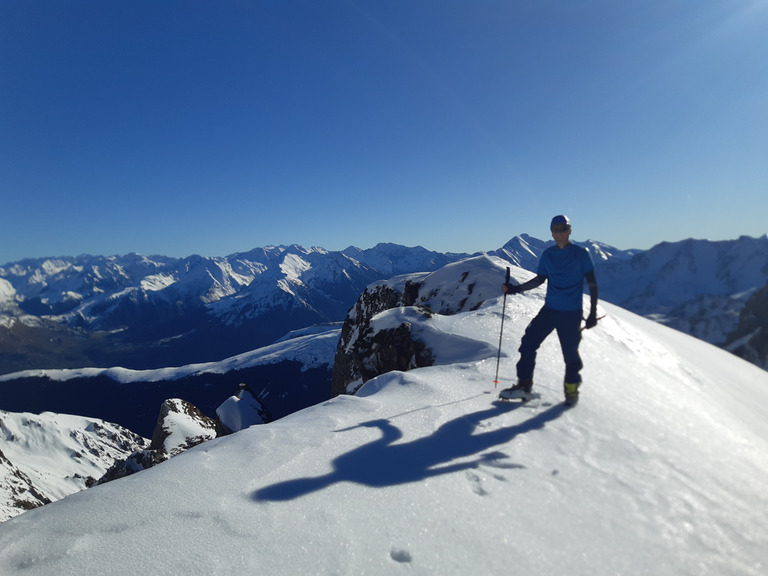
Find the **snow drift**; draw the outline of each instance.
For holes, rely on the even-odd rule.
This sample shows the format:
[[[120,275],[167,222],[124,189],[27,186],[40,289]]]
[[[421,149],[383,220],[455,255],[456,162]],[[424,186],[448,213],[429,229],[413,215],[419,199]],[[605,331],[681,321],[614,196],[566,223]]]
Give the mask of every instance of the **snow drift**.
[[[435,322],[419,333],[442,360],[441,365],[385,374],[367,381],[354,396],[343,395],[276,421],[202,444],[150,470],[69,497],[0,524],[0,574],[7,575],[172,573],[177,574],[478,574],[529,575],[662,574],[762,575],[768,562],[768,494],[768,374],[726,352],[605,303],[606,319],[585,334],[581,349],[585,365],[580,405],[567,411],[562,404],[562,360],[556,338],[544,342],[535,375],[540,399],[524,405],[495,402],[494,376],[502,303],[498,296],[471,310],[448,316],[434,314]],[[542,303],[542,290],[508,298],[500,376],[511,381],[521,332]],[[476,341],[475,356],[449,363],[439,345],[465,339]],[[493,260],[501,280],[506,262]],[[392,325],[394,311],[388,311],[385,324]]]

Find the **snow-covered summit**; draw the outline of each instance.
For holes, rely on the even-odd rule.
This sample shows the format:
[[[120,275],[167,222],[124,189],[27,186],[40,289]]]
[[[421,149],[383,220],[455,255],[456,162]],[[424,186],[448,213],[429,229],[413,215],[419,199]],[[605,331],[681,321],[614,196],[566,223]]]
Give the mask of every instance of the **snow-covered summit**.
[[[489,253],[500,257],[524,269],[536,272],[539,258],[544,251],[555,244],[553,240],[541,240],[526,234],[522,234],[513,238],[500,249]],[[601,242],[589,240],[579,241],[573,241],[577,244],[589,248],[593,258],[598,266],[604,262],[620,262],[628,260],[641,251],[637,250],[624,250],[616,248]]]
[[[385,374],[367,381],[354,397],[343,395],[277,421],[202,444],[153,469],[69,497],[0,525],[0,571],[3,575],[179,573],[188,574],[394,574],[585,575],[604,574],[711,575],[763,575],[768,536],[766,483],[768,479],[768,373],[721,350],[606,303],[600,304],[607,317],[585,334],[581,349],[585,364],[581,404],[567,411],[562,404],[562,357],[555,337],[544,342],[535,375],[539,399],[525,405],[495,402],[494,374],[503,300],[497,295],[476,309],[423,319],[425,344],[445,360],[439,365]],[[541,305],[540,293],[507,297],[500,377],[508,383],[513,379],[516,349],[525,326]],[[451,363],[444,345],[460,338],[478,343],[473,353]],[[386,323],[411,320],[411,306],[386,311]]]

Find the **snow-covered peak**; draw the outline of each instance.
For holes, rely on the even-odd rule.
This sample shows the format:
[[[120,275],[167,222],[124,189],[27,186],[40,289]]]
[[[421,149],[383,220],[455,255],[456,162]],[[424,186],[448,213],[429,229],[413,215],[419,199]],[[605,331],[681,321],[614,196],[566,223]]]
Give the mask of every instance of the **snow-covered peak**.
[[[425,271],[434,270],[452,261],[460,259],[460,255],[452,256],[430,251],[420,246],[410,247],[389,243],[379,243],[374,248],[363,250],[353,247],[348,248],[342,252],[353,259],[364,264],[369,267],[383,272],[390,276],[398,275],[408,272]]]
[[[434,271],[467,255],[442,254],[415,247],[383,243],[367,250],[351,247],[339,253],[295,245],[266,247],[218,258],[197,256],[181,259],[137,255],[26,260],[0,268],[0,280],[11,285],[2,287],[0,329],[6,331],[18,322],[30,330],[22,355],[4,338],[0,338],[0,374],[33,368],[77,367],[87,365],[120,365],[136,368],[155,368],[166,355],[176,364],[220,359],[268,344],[286,332],[311,324],[341,320],[364,288],[374,281],[404,274]],[[620,250],[596,241],[577,242],[590,248],[597,268],[600,297],[720,345],[734,328],[745,299],[768,280],[768,236],[724,242],[693,240],[659,245],[648,251]],[[552,243],[523,234],[510,240],[502,249],[488,253],[532,272],[537,270],[539,255]],[[51,333],[60,346],[49,347]]]
[[[0,278],[0,310],[2,310],[9,306],[14,304],[16,293],[15,289],[11,283],[4,279]]]
[[[140,288],[146,291],[160,291],[175,283],[178,280],[173,275],[167,274],[155,274],[146,277],[140,281]]]
[[[538,260],[545,249],[555,244],[553,240],[541,240],[525,234],[513,238],[499,250],[492,253],[508,260],[514,264],[525,269],[533,271],[537,270]],[[590,240],[584,241],[574,241],[574,243],[589,248],[596,265],[606,262],[622,261],[631,258],[638,250],[622,250],[603,243]]]
[[[301,276],[301,274],[311,268],[311,264],[297,255],[288,254],[280,265],[280,269],[287,278],[291,280],[298,280]]]
[[[99,479],[114,462],[148,445],[148,441],[121,427],[98,419],[51,413],[35,414],[0,411],[0,522],[18,514],[24,509],[31,509],[84,489]]]
[[[589,248],[594,259],[598,265],[602,262],[615,261],[621,261],[628,260],[641,251],[639,250],[622,250],[601,242],[590,240],[587,241],[580,244]]]
[[[161,407],[157,425],[154,432],[150,449],[158,451],[169,457],[175,456],[192,446],[216,437],[215,422],[202,414],[199,410],[188,402],[178,398],[171,398],[166,400]]]
[[[426,306],[437,313],[448,314],[475,309],[487,301],[498,298],[506,275],[504,270],[511,263],[496,256],[484,254],[447,265],[437,271],[423,275],[404,275],[382,283],[390,285],[394,289],[402,292],[405,288],[405,283],[414,278],[418,278],[419,286],[419,296],[415,304]],[[510,266],[511,280],[517,283],[523,283],[531,278],[533,274],[517,266]]]

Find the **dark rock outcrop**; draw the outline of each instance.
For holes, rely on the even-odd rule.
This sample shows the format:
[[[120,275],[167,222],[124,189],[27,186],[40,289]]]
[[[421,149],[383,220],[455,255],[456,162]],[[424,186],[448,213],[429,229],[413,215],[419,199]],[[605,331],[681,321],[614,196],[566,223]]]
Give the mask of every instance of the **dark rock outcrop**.
[[[740,313],[738,327],[729,336],[725,344],[725,348],[748,361],[768,370],[768,283],[751,296]]]
[[[346,387],[352,383],[358,382],[358,386],[371,378],[391,370],[406,370],[410,367],[431,365],[431,356],[422,342],[412,340],[409,327],[403,324],[393,329],[389,329],[378,332],[374,335],[371,323],[372,318],[381,312],[400,306],[410,306],[416,301],[419,291],[419,283],[408,281],[402,293],[385,284],[369,286],[361,295],[349,313],[343,325],[334,363],[331,396],[354,392]]]

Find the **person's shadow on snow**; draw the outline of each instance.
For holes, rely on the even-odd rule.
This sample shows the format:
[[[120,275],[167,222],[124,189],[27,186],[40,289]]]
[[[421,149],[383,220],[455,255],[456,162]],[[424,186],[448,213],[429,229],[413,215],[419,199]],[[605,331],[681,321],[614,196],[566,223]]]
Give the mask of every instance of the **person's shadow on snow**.
[[[472,460],[448,464],[457,459],[474,455],[493,447],[510,441],[519,435],[542,427],[562,414],[567,408],[562,404],[555,405],[527,420],[514,426],[497,428],[477,434],[472,434],[481,421],[511,411],[520,404],[498,402],[494,407],[459,417],[444,424],[430,436],[399,444],[392,444],[403,437],[402,432],[388,420],[383,419],[366,422],[338,432],[350,430],[359,427],[373,427],[381,429],[382,437],[339,456],[332,461],[334,470],[323,476],[300,478],[278,483],[256,490],[253,494],[254,500],[287,501],[327,487],[337,482],[353,482],[373,487],[382,487],[421,481],[430,477],[474,468],[483,463],[502,468],[524,468],[520,465],[497,462],[507,455],[498,452],[482,455]]]

